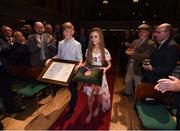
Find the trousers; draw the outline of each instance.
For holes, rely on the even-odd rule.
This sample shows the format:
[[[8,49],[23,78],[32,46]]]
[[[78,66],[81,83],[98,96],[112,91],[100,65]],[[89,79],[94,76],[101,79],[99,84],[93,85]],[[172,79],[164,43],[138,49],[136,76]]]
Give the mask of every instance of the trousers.
[[[11,88],[11,79],[9,74],[4,66],[0,66],[0,96],[5,107],[7,112],[11,112],[15,107],[14,103],[13,94]]]
[[[78,82],[72,80],[70,83],[69,87],[68,88],[71,94],[71,96],[69,104],[69,109],[72,111],[74,111],[75,107],[76,107],[78,95]]]
[[[133,67],[133,63],[129,63],[127,71],[125,78],[125,93],[132,95],[134,94],[134,87],[135,87],[141,82],[142,76],[134,74]]]

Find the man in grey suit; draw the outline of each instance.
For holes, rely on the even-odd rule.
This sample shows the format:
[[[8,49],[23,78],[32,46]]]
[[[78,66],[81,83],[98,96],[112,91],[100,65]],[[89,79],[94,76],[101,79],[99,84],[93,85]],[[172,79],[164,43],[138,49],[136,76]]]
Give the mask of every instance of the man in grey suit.
[[[125,91],[121,94],[127,96],[132,96],[134,93],[134,87],[136,87],[139,82],[140,84],[142,77],[142,66],[143,60],[149,58],[153,52],[156,46],[155,47],[155,43],[148,38],[150,34],[150,26],[146,24],[141,24],[143,25],[138,26],[138,31],[139,39],[134,40],[132,44],[130,46],[126,51],[126,54],[130,56],[128,64],[128,66],[125,79]]]
[[[29,36],[27,40],[27,44],[31,55],[31,62],[30,62],[32,67],[43,67],[45,66],[45,62],[46,60],[55,56],[56,50],[57,49],[56,46],[55,42],[52,36],[47,34],[48,33],[44,33],[44,27],[43,23],[38,21],[39,22],[35,22],[34,27],[34,29],[35,33]]]

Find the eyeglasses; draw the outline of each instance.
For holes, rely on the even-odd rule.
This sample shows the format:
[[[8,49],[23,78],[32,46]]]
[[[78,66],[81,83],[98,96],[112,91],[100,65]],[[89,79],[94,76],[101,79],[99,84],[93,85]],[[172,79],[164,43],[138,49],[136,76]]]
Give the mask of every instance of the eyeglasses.
[[[163,30],[161,31],[156,31],[153,33],[159,34],[163,32],[167,32],[169,30]]]

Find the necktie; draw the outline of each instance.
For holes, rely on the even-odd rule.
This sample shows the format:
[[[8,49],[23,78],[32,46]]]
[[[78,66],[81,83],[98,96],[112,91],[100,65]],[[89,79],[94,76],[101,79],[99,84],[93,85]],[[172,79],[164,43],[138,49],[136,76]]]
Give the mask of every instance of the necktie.
[[[46,59],[44,51],[46,51],[44,49],[43,36],[44,35],[40,35],[41,45],[42,43],[41,48],[41,54],[40,58],[42,61]]]

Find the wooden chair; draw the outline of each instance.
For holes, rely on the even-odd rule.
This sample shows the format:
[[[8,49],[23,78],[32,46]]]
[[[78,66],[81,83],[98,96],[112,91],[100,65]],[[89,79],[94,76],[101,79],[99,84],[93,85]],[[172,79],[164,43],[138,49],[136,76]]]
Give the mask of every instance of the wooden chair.
[[[40,94],[41,94],[44,89],[49,87],[50,86],[41,82],[36,81],[37,77],[38,77],[42,70],[42,68],[32,68],[25,66],[11,66],[11,74],[14,79],[12,86],[12,91],[16,93],[19,104],[20,106],[22,103],[22,98],[25,97],[30,97],[35,96],[36,98],[36,104],[38,115],[39,113],[39,107],[38,103]]]
[[[22,103],[22,98],[25,97],[31,97],[35,96],[36,98],[36,108],[39,115],[39,106],[38,101],[39,103],[39,97],[43,90],[43,89],[48,88],[48,85],[45,85],[41,84],[43,85],[38,84],[36,85],[32,85],[27,83],[27,84],[24,85],[23,88],[20,89],[16,91],[17,97],[18,95],[19,105],[23,104]]]
[[[172,130],[176,129],[176,123],[173,118],[170,114],[166,107],[163,103],[165,98],[167,98],[167,93],[163,94],[162,93],[155,90],[153,84],[146,83],[142,83],[138,85],[135,90],[135,97],[136,101],[135,103],[135,107],[143,128],[146,129],[153,129],[160,130],[164,129],[168,130]],[[148,97],[148,101],[147,99]]]
[[[163,99],[167,97],[167,93],[162,94],[162,93],[154,89],[155,84],[154,86],[154,84],[146,83],[140,83],[135,89],[135,99],[138,100],[142,100],[146,98],[152,98],[162,102],[165,100]]]

